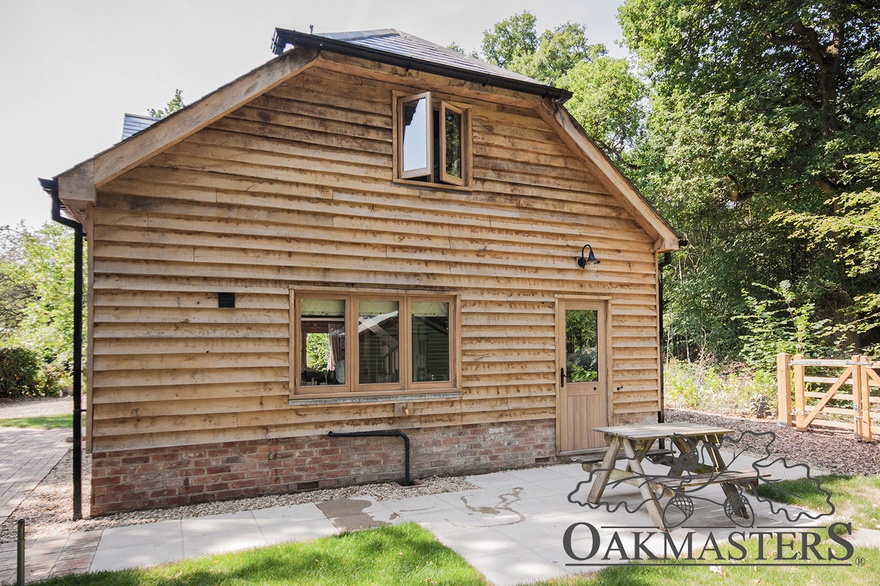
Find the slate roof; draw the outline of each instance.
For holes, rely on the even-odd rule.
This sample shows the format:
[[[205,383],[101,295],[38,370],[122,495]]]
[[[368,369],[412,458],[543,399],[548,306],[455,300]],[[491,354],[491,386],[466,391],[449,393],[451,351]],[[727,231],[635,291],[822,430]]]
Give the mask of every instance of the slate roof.
[[[126,113],[124,116],[124,121],[122,135],[122,140],[124,140],[157,122],[160,119],[139,115]]]
[[[414,57],[466,70],[537,84],[542,84],[542,82],[466,55],[404,32],[393,29],[379,29],[381,30],[335,33],[323,33],[317,36],[343,41],[357,45],[371,48],[408,57]]]
[[[392,29],[312,34],[276,28],[273,44],[275,54],[281,54],[287,45],[305,46],[368,58],[393,65],[439,74],[484,84],[507,88],[544,96],[548,95],[564,101],[571,97],[570,92],[546,84],[542,82],[466,55],[407,33]]]

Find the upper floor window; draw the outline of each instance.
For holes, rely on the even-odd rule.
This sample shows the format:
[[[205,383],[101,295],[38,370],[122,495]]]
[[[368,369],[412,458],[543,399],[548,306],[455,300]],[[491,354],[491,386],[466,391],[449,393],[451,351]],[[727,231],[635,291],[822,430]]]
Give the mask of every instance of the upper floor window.
[[[401,97],[396,100],[395,117],[395,179],[461,186],[470,185],[471,134],[468,110],[433,98],[430,91],[419,94]]]

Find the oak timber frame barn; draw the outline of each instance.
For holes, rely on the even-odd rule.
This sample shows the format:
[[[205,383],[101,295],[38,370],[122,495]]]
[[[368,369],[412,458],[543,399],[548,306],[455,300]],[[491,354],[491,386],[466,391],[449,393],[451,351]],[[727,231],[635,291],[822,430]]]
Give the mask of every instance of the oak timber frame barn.
[[[561,105],[570,94],[394,30],[311,35],[277,30],[277,58],[54,179],[64,214],[80,223],[88,237],[88,449],[92,454],[92,514],[402,478],[403,466],[399,441],[387,437],[331,438],[327,432],[402,430],[411,438],[413,475],[421,477],[547,464],[604,445],[593,426],[654,421],[662,408],[657,255],[678,248],[678,236],[605,156]],[[583,263],[587,244],[600,263]]]

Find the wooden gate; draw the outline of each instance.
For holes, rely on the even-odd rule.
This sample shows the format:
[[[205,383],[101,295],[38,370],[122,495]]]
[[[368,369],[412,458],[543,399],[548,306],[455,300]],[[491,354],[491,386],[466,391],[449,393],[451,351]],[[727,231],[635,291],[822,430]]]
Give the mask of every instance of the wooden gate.
[[[777,369],[779,408],[779,422],[790,427],[793,420],[798,431],[804,431],[812,424],[853,430],[856,438],[871,442],[873,432],[880,433],[880,427],[872,426],[872,418],[880,423],[880,410],[872,411],[872,406],[880,404],[880,396],[871,396],[872,388],[880,392],[880,363],[870,361],[864,356],[854,356],[849,360],[820,360],[806,359],[801,355],[790,356],[784,352],[777,355]],[[809,375],[806,370],[819,368],[827,370],[842,370],[838,376],[828,376],[827,372],[819,375]],[[795,408],[791,411],[793,385]],[[842,417],[851,418],[853,422],[841,421]]]

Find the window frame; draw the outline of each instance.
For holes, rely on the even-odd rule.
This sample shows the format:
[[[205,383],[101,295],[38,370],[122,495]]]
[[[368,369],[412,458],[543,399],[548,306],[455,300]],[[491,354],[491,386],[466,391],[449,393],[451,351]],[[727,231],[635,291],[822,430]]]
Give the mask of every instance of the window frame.
[[[473,135],[469,105],[457,103],[435,97],[431,91],[411,94],[393,91],[393,181],[415,186],[463,190],[470,191],[473,182],[472,169],[472,144]],[[403,167],[404,161],[403,149],[404,127],[403,118],[404,104],[419,100],[427,97],[430,108],[428,126],[426,130],[427,150],[429,161],[428,168],[405,171]],[[461,115],[461,140],[462,178],[445,173],[446,144],[445,114],[447,110]],[[435,130],[434,117],[435,113],[439,119]],[[439,162],[437,172],[435,176],[435,161]]]
[[[433,178],[433,162],[434,158],[433,147],[433,112],[432,97],[430,91],[403,97],[398,100],[396,111],[397,127],[399,131],[399,140],[394,141],[398,145],[399,155],[399,164],[398,168],[399,176],[404,179],[423,177]],[[425,133],[426,144],[425,149],[427,160],[427,166],[414,169],[408,171],[404,169],[404,159],[403,144],[406,126],[403,121],[404,111],[404,106],[408,103],[421,101],[424,98],[427,102],[428,108]]]
[[[439,143],[440,147],[439,160],[439,166],[442,182],[460,186],[464,186],[467,179],[467,170],[469,166],[466,162],[468,158],[467,154],[470,140],[466,139],[468,131],[466,110],[456,107],[444,101],[441,101],[439,112],[440,119],[439,132]],[[445,130],[446,116],[447,111],[460,115],[461,125],[460,153],[461,161],[461,177],[447,174],[446,167],[447,151],[448,147],[446,138],[447,134]]]
[[[316,397],[329,397],[345,398],[386,396],[443,391],[460,391],[459,375],[460,367],[459,346],[460,296],[456,294],[440,294],[433,292],[410,292],[366,291],[350,292],[316,288],[299,288],[290,290],[289,390],[291,398]],[[347,337],[345,355],[346,372],[344,384],[336,385],[304,385],[301,376],[304,365],[304,339],[302,329],[301,307],[303,299],[333,299],[345,301],[345,324]],[[360,336],[351,334],[358,331],[359,303],[364,300],[391,300],[399,302],[399,335],[400,345],[398,369],[400,374],[398,383],[360,383]],[[414,382],[413,364],[412,321],[412,303],[421,301],[448,302],[449,316],[449,381]]]

